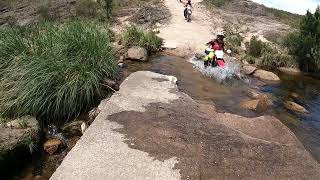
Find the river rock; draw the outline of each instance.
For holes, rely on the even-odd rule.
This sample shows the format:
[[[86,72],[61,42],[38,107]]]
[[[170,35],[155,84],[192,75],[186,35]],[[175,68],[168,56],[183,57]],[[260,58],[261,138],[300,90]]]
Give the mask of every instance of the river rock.
[[[143,61],[147,61],[148,59],[148,54],[146,49],[141,47],[133,47],[129,49],[128,50],[127,55],[127,59],[136,60]]]
[[[297,68],[282,67],[280,67],[277,69],[281,72],[291,75],[299,75],[303,73]]]
[[[271,72],[263,70],[256,70],[253,74],[254,77],[264,80],[275,81],[280,81],[280,78],[275,74]]]
[[[67,124],[62,128],[63,132],[69,136],[73,136],[80,135],[82,134],[81,125],[85,122],[81,120],[74,120],[74,121]]]
[[[267,110],[270,104],[270,102],[266,99],[256,99],[254,100],[245,100],[241,102],[240,101],[240,106],[245,109],[248,109],[253,110],[258,112],[262,112],[266,110]]]
[[[58,151],[59,147],[61,147],[62,143],[61,140],[57,139],[50,139],[48,140],[44,143],[43,147],[46,152],[51,155]]]
[[[10,122],[0,126],[0,156],[14,150],[16,148],[24,145],[29,152],[29,147],[26,146],[25,142],[31,138],[31,139],[33,143],[37,143],[39,139],[38,135],[40,130],[39,125],[37,121],[34,117],[29,116],[25,116],[18,119],[16,119]],[[21,122],[22,120],[24,125],[21,126]]]
[[[249,75],[253,74],[256,70],[257,68],[253,66],[249,65],[244,65],[242,68],[244,74]]]
[[[88,124],[90,125],[99,114],[100,113],[100,109],[97,107],[93,108],[92,110],[90,110],[88,114],[89,118]]]
[[[268,95],[264,94],[265,93],[258,92],[254,90],[252,90],[247,93],[249,97],[253,98],[254,99],[268,99]]]
[[[291,101],[287,101],[285,104],[285,107],[290,110],[301,113],[308,114],[309,114],[309,111],[307,110],[302,106],[296,103]]]
[[[108,86],[109,87],[113,88],[113,89],[117,86],[117,82],[109,78],[105,78],[103,81],[103,84]]]

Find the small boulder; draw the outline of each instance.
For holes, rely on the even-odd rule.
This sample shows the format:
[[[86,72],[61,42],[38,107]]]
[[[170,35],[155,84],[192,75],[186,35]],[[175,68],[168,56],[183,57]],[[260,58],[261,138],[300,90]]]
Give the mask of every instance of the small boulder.
[[[89,126],[99,114],[101,112],[99,108],[96,107],[94,108],[93,109],[89,111],[89,122],[88,120]]]
[[[247,93],[249,97],[253,98],[254,99],[268,99],[268,95],[262,93],[252,90]]]
[[[290,110],[293,111],[300,113],[307,114],[309,114],[309,111],[307,110],[302,106],[296,103],[291,101],[287,101],[286,103],[285,101],[285,107]]]
[[[291,75],[299,75],[303,73],[297,68],[282,67],[280,67],[277,69],[281,72]]]
[[[253,110],[258,112],[262,112],[268,109],[268,106],[269,108],[270,102],[266,99],[257,99],[253,100],[246,100],[241,102],[240,105],[242,108],[247,109]]]
[[[62,144],[61,140],[57,139],[50,139],[46,141],[43,146],[44,150],[51,155],[58,151],[59,148]]]
[[[133,47],[129,49],[128,50],[127,55],[127,59],[136,60],[143,61],[147,61],[148,59],[148,54],[146,49],[141,47]]]
[[[82,134],[81,125],[85,122],[81,120],[76,120],[72,122],[67,124],[62,128],[63,132],[69,136],[81,135]]]
[[[257,69],[256,67],[249,65],[244,65],[242,68],[244,74],[249,75],[253,74]]]
[[[256,70],[253,74],[254,77],[264,80],[275,81],[280,81],[280,78],[275,74],[271,72],[263,70]]]
[[[80,138],[79,136],[73,136],[75,137],[70,137],[72,138],[68,139],[68,149],[71,150],[76,144]]]
[[[117,84],[117,82],[111,79],[107,78],[106,78],[103,80],[103,84],[108,86],[112,88],[114,88]]]

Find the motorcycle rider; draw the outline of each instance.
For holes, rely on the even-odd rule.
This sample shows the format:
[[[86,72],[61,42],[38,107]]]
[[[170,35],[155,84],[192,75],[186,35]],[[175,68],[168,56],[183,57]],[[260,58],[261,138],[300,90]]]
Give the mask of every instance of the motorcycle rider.
[[[222,59],[217,59],[215,54],[213,55],[214,52],[219,51],[225,51],[224,46],[224,40],[225,36],[224,32],[221,32],[217,34],[217,38],[213,40],[212,40],[206,44],[208,47],[208,48],[205,52],[207,55],[204,62],[205,67],[207,67],[210,61],[212,66],[216,66],[218,65],[220,66],[224,66],[224,60]]]
[[[187,18],[187,7],[190,6],[192,7],[191,0],[188,0],[186,4],[185,3],[184,16],[186,20]]]

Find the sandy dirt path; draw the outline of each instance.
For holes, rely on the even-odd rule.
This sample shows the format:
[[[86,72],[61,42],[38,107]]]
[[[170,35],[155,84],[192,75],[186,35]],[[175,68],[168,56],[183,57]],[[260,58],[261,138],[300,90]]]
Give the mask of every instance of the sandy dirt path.
[[[164,46],[169,48],[174,47],[181,51],[185,51],[198,50],[203,49],[205,43],[214,37],[217,32],[223,28],[216,26],[212,26],[213,22],[218,25],[219,20],[210,18],[207,14],[208,13],[205,9],[203,5],[199,4],[202,0],[192,0],[193,9],[193,13],[191,18],[191,22],[186,22],[183,16],[184,4],[185,3],[181,3],[177,0],[165,0],[165,4],[170,11],[172,16],[170,22],[166,25],[159,29],[160,31],[159,36],[164,39]]]

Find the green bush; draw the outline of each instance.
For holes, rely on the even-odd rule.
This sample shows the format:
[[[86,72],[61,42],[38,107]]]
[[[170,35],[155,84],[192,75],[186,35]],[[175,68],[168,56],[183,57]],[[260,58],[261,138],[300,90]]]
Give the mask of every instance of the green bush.
[[[262,52],[263,47],[263,43],[262,41],[257,39],[257,37],[253,36],[251,39],[247,48],[248,52],[248,54],[254,57],[260,57]]]
[[[256,58],[252,56],[248,55],[245,55],[242,59],[246,61],[250,64],[255,64],[256,62]]]
[[[137,27],[135,26],[130,26],[126,28],[123,33],[123,41],[124,45],[128,48],[135,46],[138,46],[146,48],[149,53],[157,51],[160,49],[163,43],[163,40],[157,36],[156,35],[153,31],[145,32]]]
[[[320,72],[320,58],[319,54],[320,50],[320,8],[319,6],[314,14],[307,12],[306,16],[304,16],[300,24],[299,31],[293,32],[288,35],[285,40],[284,45],[289,49],[289,53],[297,57],[300,69],[307,72],[316,73]]]
[[[104,95],[102,82],[105,77],[114,78],[117,73],[117,65],[112,55],[110,44],[106,29],[96,23],[82,22],[78,21],[57,25],[50,23],[42,23],[31,27],[19,27],[7,29],[3,28],[0,31],[0,111],[3,116],[22,116],[27,114],[36,116],[38,119],[47,120],[64,120],[75,116],[91,107],[94,103]]]

